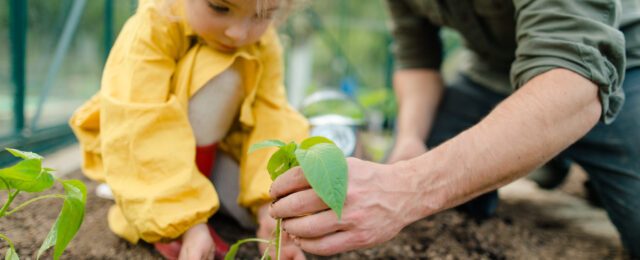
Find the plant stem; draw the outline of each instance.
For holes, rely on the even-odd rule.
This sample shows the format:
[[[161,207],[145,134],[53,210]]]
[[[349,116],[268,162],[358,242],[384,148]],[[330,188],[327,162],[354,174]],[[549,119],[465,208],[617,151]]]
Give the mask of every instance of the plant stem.
[[[280,260],[281,238],[281,228],[282,218],[278,218],[277,220],[276,229],[275,249],[275,258],[276,260]]]
[[[6,216],[5,215],[5,213],[9,206],[13,201],[20,191],[18,190],[8,194],[10,195],[9,196],[6,202],[2,208],[0,210],[0,217]]]
[[[12,250],[15,252],[14,244],[13,243],[8,237],[1,233],[0,234],[0,239],[7,241],[7,242]]]
[[[269,241],[268,245],[263,254],[261,258],[260,259],[260,260],[264,260],[267,259],[270,247],[271,247],[271,241]]]
[[[33,198],[25,202],[13,209],[9,211],[4,215],[7,216],[8,216],[25,207],[34,202],[45,199],[54,198],[58,198],[65,199],[66,197],[65,195],[59,194],[50,194],[48,195],[44,195],[39,197]]]

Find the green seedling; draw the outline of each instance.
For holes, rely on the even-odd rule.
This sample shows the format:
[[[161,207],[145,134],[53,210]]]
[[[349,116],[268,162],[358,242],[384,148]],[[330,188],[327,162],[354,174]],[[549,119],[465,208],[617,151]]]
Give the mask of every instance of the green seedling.
[[[274,180],[291,168],[298,166],[302,168],[305,177],[314,191],[337,215],[340,220],[347,192],[347,175],[348,171],[347,164],[342,151],[329,139],[317,136],[306,139],[298,145],[294,142],[287,144],[281,141],[275,140],[271,140],[265,141],[255,144],[250,148],[249,153],[259,149],[270,147],[276,147],[280,148],[270,157],[267,168],[272,180]],[[271,241],[262,239],[252,238],[241,240],[232,245],[224,260],[230,260],[234,259],[240,245],[249,242],[260,242],[275,246],[275,259],[280,260],[280,255],[281,227],[282,219],[277,219],[276,227],[274,237]],[[268,248],[261,259],[269,259]]]
[[[64,199],[63,205],[58,217],[38,251],[37,258],[38,260],[45,251],[53,246],[54,250],[53,258],[57,260],[62,254],[81,226],[84,216],[86,200],[86,187],[80,180],[62,180],[55,178],[52,174],[55,170],[42,167],[42,161],[43,157],[34,153],[21,151],[7,148],[6,150],[22,160],[11,167],[0,169],[0,191],[6,190],[8,194],[8,198],[0,210],[0,218],[8,216],[22,209],[32,203],[40,200],[52,198]],[[56,180],[64,187],[64,194],[53,194],[45,195],[33,198],[11,209],[9,209],[12,202],[20,192],[37,193],[50,189]],[[0,239],[7,241],[9,248],[6,253],[5,260],[20,260],[13,243],[6,235],[0,233]]]

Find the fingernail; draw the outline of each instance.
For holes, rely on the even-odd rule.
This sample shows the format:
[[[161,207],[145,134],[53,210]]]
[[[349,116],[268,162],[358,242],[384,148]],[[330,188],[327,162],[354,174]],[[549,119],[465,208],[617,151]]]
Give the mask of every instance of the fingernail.
[[[274,204],[272,202],[269,207],[269,215],[272,217],[274,217],[273,208]]]

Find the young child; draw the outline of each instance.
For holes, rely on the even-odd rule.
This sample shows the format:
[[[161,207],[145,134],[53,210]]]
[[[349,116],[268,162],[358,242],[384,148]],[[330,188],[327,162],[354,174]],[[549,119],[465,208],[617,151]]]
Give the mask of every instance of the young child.
[[[85,174],[95,180],[106,182],[113,191],[116,204],[110,209],[108,218],[110,229],[118,235],[134,244],[141,240],[151,243],[168,259],[202,259],[223,256],[228,247],[211,229],[209,219],[220,207],[220,200],[234,201],[251,212],[258,223],[258,237],[270,239],[276,222],[268,214],[270,179],[265,167],[272,151],[257,151],[248,156],[247,150],[254,143],[268,139],[294,140],[299,141],[308,135],[308,123],[287,104],[283,83],[282,51],[272,22],[295,0],[141,0],[137,11],[124,26],[111,52],[105,67],[100,91],[74,113],[70,123],[83,149]],[[237,171],[218,170],[211,176],[216,160],[216,150],[219,158],[222,152],[233,158]],[[286,258],[305,258],[300,249],[286,239],[282,254]],[[237,179],[238,186],[213,188],[213,177]],[[220,188],[236,190],[237,198],[220,192]]]

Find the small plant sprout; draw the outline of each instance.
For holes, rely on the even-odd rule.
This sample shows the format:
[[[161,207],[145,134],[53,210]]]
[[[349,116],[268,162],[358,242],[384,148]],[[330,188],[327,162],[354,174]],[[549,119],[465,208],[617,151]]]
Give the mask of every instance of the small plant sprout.
[[[37,260],[49,248],[54,247],[53,258],[57,260],[62,254],[81,226],[84,216],[86,200],[86,187],[80,180],[62,180],[55,178],[52,174],[55,170],[48,168],[42,168],[42,161],[43,157],[34,153],[21,151],[7,148],[6,150],[16,157],[22,160],[11,167],[0,169],[0,191],[7,190],[8,197],[6,201],[0,209],[0,218],[8,216],[22,209],[32,203],[40,200],[52,198],[58,198],[64,200],[62,208],[58,217],[38,251]],[[64,189],[64,194],[49,194],[33,198],[11,209],[10,205],[20,192],[37,193],[45,191],[49,189],[53,186],[55,181],[61,183]],[[13,243],[6,235],[0,233],[0,239],[7,241],[9,247],[6,253],[5,260],[20,260]]]
[[[348,174],[347,164],[342,151],[330,140],[323,137],[316,136],[305,139],[298,145],[294,142],[287,143],[277,140],[268,140],[255,144],[250,148],[249,153],[259,149],[270,147],[276,147],[280,148],[270,157],[267,168],[272,180],[273,180],[293,167],[300,166],[305,177],[314,191],[337,215],[340,220],[347,192],[347,172]],[[281,227],[282,219],[277,219],[274,239],[270,241],[262,239],[252,238],[240,240],[231,246],[231,247],[224,260],[230,260],[234,259],[240,245],[247,242],[260,242],[275,246],[275,256],[276,260],[280,260],[281,234]],[[264,253],[261,259],[270,259],[267,248]]]

